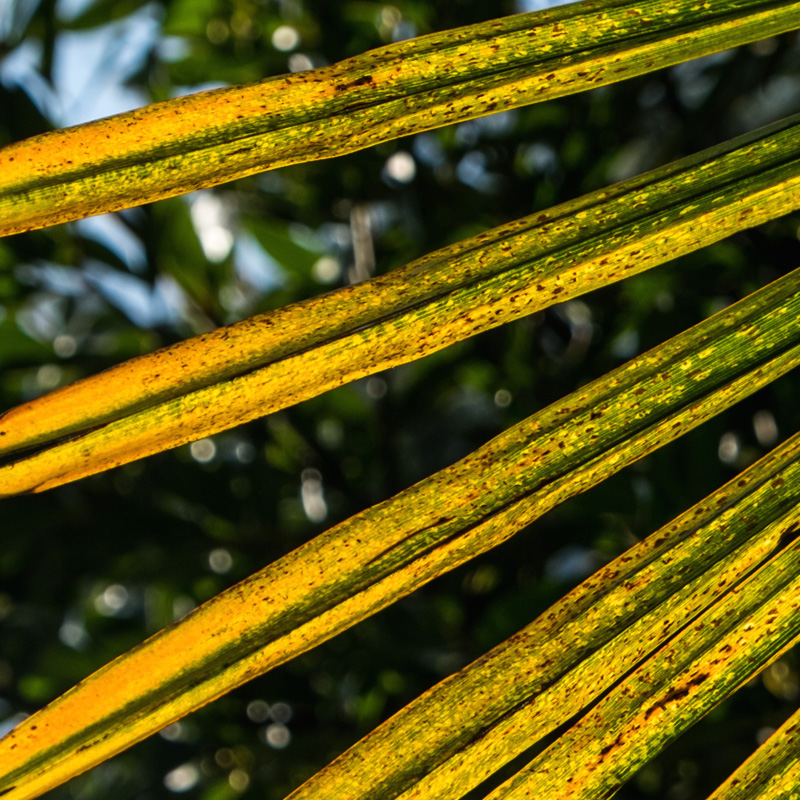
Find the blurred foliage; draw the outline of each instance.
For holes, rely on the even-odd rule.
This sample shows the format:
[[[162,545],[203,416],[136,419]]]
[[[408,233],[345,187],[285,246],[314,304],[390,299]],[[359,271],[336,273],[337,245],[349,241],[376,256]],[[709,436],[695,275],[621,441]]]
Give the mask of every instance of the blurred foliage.
[[[795,214],[600,291],[217,437],[34,497],[5,501],[0,515],[0,731],[173,619],[331,525],[461,457],[519,419],[799,265],[800,218]],[[392,142],[339,159],[284,168],[190,196],[0,241],[0,409],[81,377],[201,331],[386,271],[450,242],[654,167],[800,109],[800,40],[790,34],[600,90]],[[513,633],[586,575],[754,461],[798,425],[797,379],[790,375],[695,432],[554,511],[505,545],[442,578],[314,651],[236,691],[52,794],[56,797],[167,797],[178,791],[207,800],[237,797],[279,798],[424,689]],[[81,106],[97,116],[191,91],[327,64],[397,39],[485,20],[488,7],[473,0],[436,4],[418,1],[325,3],[320,0],[21,1],[0,7],[0,145],[75,121]],[[618,795],[627,798],[702,798],[790,713],[800,695],[800,666],[791,652],[670,748]],[[503,3],[491,7],[493,17],[547,5]]]

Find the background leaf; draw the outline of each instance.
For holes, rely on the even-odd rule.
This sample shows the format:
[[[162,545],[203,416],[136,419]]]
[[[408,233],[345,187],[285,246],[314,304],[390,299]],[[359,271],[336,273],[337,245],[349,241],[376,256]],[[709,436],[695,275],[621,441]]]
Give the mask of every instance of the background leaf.
[[[42,495],[4,500],[0,564],[0,714],[9,726],[163,625],[334,523],[447,466],[502,430],[613,367],[776,278],[797,262],[796,215],[791,215],[624,282],[480,336],[420,361],[358,382],[206,442],[201,450],[184,448]],[[150,206],[126,213],[112,237],[115,271],[132,272],[151,288],[147,317],[134,323],[124,303],[81,281],[101,232],[82,223],[5,239],[14,263],[2,314],[42,346],[41,355],[2,373],[0,402],[7,409],[58,385],[202,331],[345,284],[352,259],[352,207],[369,208],[378,274],[458,240],[602,187],[799,110],[790,90],[798,59],[795,36],[787,35],[613,86],[383,145],[331,161],[300,165],[238,182],[212,194],[234,212],[228,229],[257,217],[289,222],[319,235],[325,253],[304,280],[280,289],[251,283],[238,242],[223,260],[204,309],[185,299],[159,267],[156,252],[179,245],[181,233],[168,222],[155,245]],[[795,379],[790,374],[667,447],[540,519],[533,527],[297,660],[249,684],[52,794],[55,798],[79,790],[85,797],[172,796],[177,785],[197,795],[250,791],[277,799],[413,697],[525,625],[590,571],[724,482],[798,424]],[[390,14],[356,5],[198,8],[197,37],[147,44],[128,84],[140,93],[135,105],[185,92],[189,81],[219,81],[219,66],[261,77],[283,73],[301,57],[322,66],[401,36],[485,20],[486,8],[472,1],[436,7],[398,0]],[[620,790],[623,797],[704,797],[746,757],[767,728],[776,728],[793,709],[794,653],[788,654],[690,730]],[[35,99],[49,128],[82,120],[69,97],[58,110],[40,89],[47,64],[35,62],[25,78],[14,77],[6,60],[2,78]],[[34,49],[47,24],[62,53],[77,47],[88,71],[93,64],[87,40],[72,44],[60,17],[43,18],[52,4],[42,4],[27,31]],[[14,114],[0,116],[0,135],[11,142],[44,129]],[[118,67],[105,62],[81,97],[99,101]],[[294,28],[302,37],[294,51],[277,50],[271,39],[280,24]],[[395,157],[412,159],[416,174],[407,184],[393,178]],[[112,51],[122,53],[135,35],[116,32]],[[122,110],[105,101],[93,117]],[[306,506],[321,490],[324,506]],[[125,230],[143,249],[128,249]],[[514,12],[511,2],[492,13]]]

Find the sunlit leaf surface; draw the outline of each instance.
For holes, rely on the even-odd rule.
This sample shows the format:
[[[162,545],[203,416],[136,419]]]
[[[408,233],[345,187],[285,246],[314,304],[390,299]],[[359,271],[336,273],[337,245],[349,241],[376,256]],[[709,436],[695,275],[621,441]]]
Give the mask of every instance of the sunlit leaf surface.
[[[89,433],[0,468],[0,496],[46,489],[206,436],[278,410],[360,377],[427,355],[462,339],[639,272],[800,206],[800,121],[793,119],[599,192],[493,230],[423,258],[382,277],[239,323],[132,361],[7,412],[0,420],[0,453],[47,442],[86,429]]]
[[[788,581],[798,579],[797,545],[789,545],[790,569],[781,571],[773,565],[754,584],[751,574],[793,541],[800,523],[800,438],[795,438],[589,578],[522,631],[474,663],[423,694],[292,794],[292,800],[345,796],[353,800],[377,797],[410,798],[459,797],[493,775],[498,769],[589,706],[644,661],[638,692],[630,706],[643,712],[642,733],[651,737],[643,747],[652,748],[704,711],[749,670],[756,670],[780,651],[799,629],[791,598],[778,598]],[[612,709],[588,736],[595,736],[591,751],[601,754],[580,790],[592,797],[605,764],[617,771],[621,758],[610,757],[628,743],[629,720],[615,727],[616,700],[609,700]],[[773,610],[783,603],[782,621],[771,611],[769,645],[765,639],[760,662],[745,647],[747,637],[740,631],[731,634],[737,646],[721,641],[720,618],[755,631],[761,603]],[[706,651],[734,652],[753,660],[743,665],[720,659],[703,673],[709,682],[700,699],[682,686],[701,691],[696,671],[684,673]],[[531,796],[567,797],[568,787],[536,784]],[[564,779],[575,776],[576,754],[562,758]],[[670,730],[663,722],[666,709],[683,714]],[[662,666],[676,651],[682,654],[673,667]],[[550,769],[537,761],[528,774]],[[705,694],[715,679],[724,688]],[[656,670],[662,687],[646,670]],[[658,650],[672,639],[671,650]],[[751,612],[741,595],[753,602]],[[689,710],[678,706],[691,700]]]
[[[473,556],[505,540],[563,500],[581,492],[704,421],[800,363],[800,274],[798,270],[515,426],[463,460],[341,524],[219,596],[90,677],[0,740],[0,761],[5,770],[0,786],[10,800],[32,797],[95,764],[255,676],[316,645]]]
[[[742,800],[746,798],[789,798],[795,793],[800,782],[800,760],[798,748],[800,741],[800,712],[796,712],[737,770],[710,796],[708,800]]]
[[[338,434],[348,446],[316,453],[292,422],[307,414],[320,434],[329,409],[355,388],[329,395],[228,436],[245,455],[235,466],[179,452],[43,495],[7,499],[0,514],[1,723],[4,731],[109,659],[130,649],[0,739],[0,795],[11,800],[38,796],[234,688],[357,624],[364,625],[303,656],[310,660],[368,629],[401,648],[411,644],[368,617],[441,575],[401,608],[434,598],[452,569],[506,541],[505,581],[511,574],[507,548],[547,551],[548,537],[508,540],[529,523],[578,493],[584,519],[596,516],[599,483],[651,452],[653,456],[614,480],[650,488],[657,449],[746,397],[725,419],[769,417],[771,430],[730,458],[718,457],[729,475],[778,440],[778,425],[766,407],[792,408],[796,392],[777,380],[800,361],[800,275],[794,273],[540,411],[456,462],[496,431],[581,384],[600,361],[538,358],[552,320],[571,314],[569,351],[583,330],[583,352],[627,326],[650,346],[796,265],[794,223],[776,218],[798,207],[799,122],[791,118],[662,168],[491,230],[485,229],[794,112],[796,42],[778,34],[800,26],[800,4],[783,0],[722,0],[716,3],[597,0],[401,41],[403,14],[415,15],[423,30],[454,25],[474,11],[413,3],[330,6],[221,11],[201,3],[146,4],[164,10],[162,33],[182,38],[183,54],[154,46],[132,82],[152,99],[174,96],[178,84],[239,83],[294,68],[273,21],[310,50],[301,72],[157,104],[114,118],[26,139],[54,122],[32,111],[36,92],[9,88],[9,67],[27,53],[41,89],[52,83],[63,4],[17,4],[6,18],[0,81],[0,138],[18,143],[0,149],[0,233],[23,231],[167,197],[279,167],[348,153],[319,192],[323,164],[270,172],[198,198],[232,211],[223,248],[209,248],[191,202],[172,200],[113,219],[142,249],[137,262],[77,229],[100,220],[5,239],[0,249],[0,378],[4,407],[23,402],[0,419],[0,496],[43,490],[220,431],[513,321],[507,342],[522,332],[523,348],[460,362],[471,379],[482,370],[493,428],[411,469],[408,446],[361,461],[353,431],[368,439],[372,418]],[[480,645],[457,647],[462,658],[435,673],[409,670],[422,689],[525,624],[524,630],[421,696],[295,792],[295,798],[456,798],[484,783],[493,798],[606,798],[694,722],[798,640],[798,442],[795,438],[605,567],[528,625],[555,597],[537,577],[535,602],[516,602],[513,626],[464,626]],[[213,744],[246,740],[243,726],[220,710],[260,686],[256,681],[180,725],[227,719],[199,743],[152,740],[127,793],[154,779],[172,793],[196,785],[174,775],[193,771],[204,798],[228,798],[238,791],[286,793],[357,737],[269,760],[270,736],[257,742],[260,773]],[[792,718],[719,788],[713,797],[794,797],[798,780],[796,717]],[[99,268],[145,296],[167,279],[188,306],[163,334],[113,320],[88,283]],[[385,255],[390,274],[293,305],[319,289],[317,253],[307,238],[328,223],[352,238],[352,283],[375,273],[359,268],[359,243]],[[398,470],[328,516],[337,520],[434,473],[308,542],[329,509],[309,511],[304,493],[349,460],[362,470],[341,484],[351,493],[372,465]],[[239,305],[241,258],[230,253],[237,227],[298,286]],[[27,398],[157,346],[282,303],[287,306],[137,359],[29,403]],[[133,751],[61,790],[89,800],[115,792]],[[85,607],[112,593],[142,595],[140,619],[104,617],[93,632]],[[76,31],[144,5],[100,0],[71,19]],[[670,485],[720,471],[714,446],[690,449],[690,465]],[[315,28],[340,14],[370,28],[362,44]],[[373,237],[367,228],[383,197],[409,225]],[[573,298],[714,242],[707,252],[578,301]],[[531,391],[523,414],[500,416],[500,374],[515,394]],[[352,693],[361,734],[380,717],[381,701]],[[426,422],[461,412],[439,395],[418,403]],[[201,759],[164,774],[158,743]],[[487,337],[395,372],[433,370],[459,350],[479,349]],[[378,421],[394,431],[405,396],[388,394]],[[483,120],[478,117],[595,87],[601,91]],[[715,280],[696,293],[674,291],[676,281],[701,279],[704,257]],[[711,52],[719,55],[638,81],[607,85]],[[534,743],[538,755],[506,783],[511,763]],[[348,680],[370,666],[333,656]],[[516,135],[481,138],[493,123],[510,124]],[[445,621],[436,603],[425,602],[418,619]],[[186,537],[183,562],[165,541]],[[771,224],[724,243],[719,240],[769,220]],[[693,436],[719,437],[719,419]],[[215,593],[270,561],[270,565],[214,598]],[[346,683],[323,673],[336,697]],[[398,43],[338,61],[382,41]],[[406,178],[388,167],[404,157]]]
[[[791,1],[727,0],[699,4],[693,0],[626,2],[599,0],[531,14],[522,14],[388,46],[325,68],[269,79],[256,85],[219,90],[156,104],[120,116],[36,137],[0,150],[0,235],[18,232],[153,201],[280,166],[340,155],[388,140],[492,113],[600,86],[796,28],[800,3]]]

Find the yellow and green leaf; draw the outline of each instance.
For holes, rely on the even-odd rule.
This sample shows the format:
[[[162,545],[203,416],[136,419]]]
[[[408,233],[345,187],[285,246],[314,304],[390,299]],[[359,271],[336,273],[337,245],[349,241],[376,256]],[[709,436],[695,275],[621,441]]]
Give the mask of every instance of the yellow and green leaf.
[[[710,796],[707,800],[739,800],[759,798],[790,798],[795,794],[800,783],[800,712],[795,712],[783,725],[769,737],[765,743]]]
[[[800,269],[514,426],[458,463],[335,527],[227,591],[94,674],[0,740],[0,789],[12,800],[31,797],[84,770],[248,680],[318,644],[479,553],[501,543],[560,502],[579,493],[697,425],[800,363]]]
[[[558,503],[590,487],[787,372],[800,361],[800,273],[794,273],[520,423],[458,463],[334,528],[219,596],[91,676],[0,740],[0,792],[10,800],[35,797],[235,687],[306,650],[512,535]],[[294,797],[457,797],[577,714],[578,722],[491,797],[606,797],[658,750],[800,636],[797,527],[798,439],[794,440],[594,576],[519,634],[413,703],[298,791]],[[0,467],[0,496],[45,489],[227,428],[601,286],[797,208],[800,122],[793,119],[431,254],[387,276],[232,326],[131,362],[14,410],[0,418],[0,452],[15,460]],[[383,48],[331,67],[175,100],[72,129],[46,134],[0,150],[0,233],[16,232],[167,197],[273,167],[343,154],[378,142],[605,84],[800,26],[800,2],[725,0],[715,3],[600,0],[464,28]],[[713,797],[790,796],[799,773],[794,718],[721,787]]]
[[[670,683],[693,658],[693,641],[710,649],[712,641],[704,635],[719,628],[702,621],[707,611],[724,600],[735,607],[741,594],[764,603],[786,580],[780,573],[756,591],[746,583],[757,569],[786,547],[796,548],[795,536],[800,526],[800,438],[796,436],[741,475],[594,574],[515,636],[416,699],[292,794],[292,800],[318,800],[333,796],[359,800],[383,796],[406,800],[439,797],[461,797],[526,750],[582,712],[671,639],[683,654],[681,664],[663,679],[666,695],[638,699],[647,720],[656,720],[666,706],[688,697]],[[616,735],[629,726],[614,727],[609,720],[606,738],[614,744],[595,748],[603,755],[595,768],[618,763]],[[771,659],[797,632],[797,621],[790,618],[763,659]],[[567,797],[567,787],[538,787],[533,797]],[[737,680],[724,674],[729,666],[720,664],[714,669],[727,681]],[[797,553],[793,553],[793,575],[797,578]],[[599,742],[604,732],[593,731]],[[747,669],[758,669],[755,660]]]
[[[800,206],[800,117],[795,117],[615,186],[487,232],[427,256],[385,276],[223,328],[129,362],[13,409],[0,418],[0,453],[52,443],[51,447],[0,467],[0,496],[46,489],[224,430],[296,403],[357,378],[427,355],[465,338],[652,267]],[[60,436],[83,434],[58,444]]]
[[[732,586],[715,604],[619,684],[569,730],[509,781],[488,796],[494,800],[505,798],[557,797],[565,799],[606,797],[614,792],[660,749],[788,648],[800,635],[800,543],[796,537],[798,512],[779,521],[776,533],[789,536],[794,540],[753,575]]]
[[[796,28],[800,7],[798,0],[719,0],[703,3],[687,0],[631,2],[598,0],[542,12],[517,15],[383,47],[329,67],[269,79],[256,84],[211,91],[159,103],[118,116],[38,136],[0,150],[0,235],[20,232],[169,197],[280,166],[341,155],[385,141],[504,110],[597,87]]]

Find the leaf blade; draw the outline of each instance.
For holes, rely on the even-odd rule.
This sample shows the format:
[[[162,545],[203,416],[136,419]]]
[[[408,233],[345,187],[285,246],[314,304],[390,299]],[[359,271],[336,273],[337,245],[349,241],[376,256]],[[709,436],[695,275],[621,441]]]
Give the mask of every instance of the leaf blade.
[[[800,633],[800,542],[796,539],[751,576],[725,594],[719,601],[616,687],[568,731],[524,769],[488,796],[493,800],[529,797],[592,798],[610,796],[641,766],[690,725],[796,642]]]
[[[244,682],[332,636],[471,557],[503,541],[561,501],[580,492],[717,413],[800,363],[800,270],[771,285],[529,418],[451,467],[339,525],[231,589],[96,673],[0,740],[1,788],[10,800],[29,798],[84,770]]]
[[[39,136],[0,150],[0,235],[24,231],[157,200],[280,166],[340,155],[381,142],[487,114],[595,87],[796,28],[800,3],[792,0],[719,0],[712,5],[676,0],[667,7],[655,0],[638,3],[597,0],[544,12],[534,12],[388,46],[330,67],[159,103],[123,115]]]
[[[290,800],[315,800],[341,795],[353,800],[376,800],[379,796],[407,800],[462,796],[584,709],[728,591],[734,585],[782,549],[787,530],[800,524],[800,437],[795,436],[757,464],[595,573],[525,628],[473,663],[421,695],[297,789]]]
[[[798,731],[800,727],[800,712],[796,712],[788,719],[722,784],[709,796],[708,800],[743,800],[747,798],[790,798],[795,791],[800,779],[800,760],[797,755],[798,751]]]
[[[800,206],[800,117],[794,117],[628,181],[487,232],[431,254],[385,276],[236,324],[136,359],[6,412],[0,419],[0,453],[42,444],[89,430],[85,435],[0,468],[0,496],[45,489],[206,436],[304,400],[347,382],[434,352],[462,339],[649,268]]]

